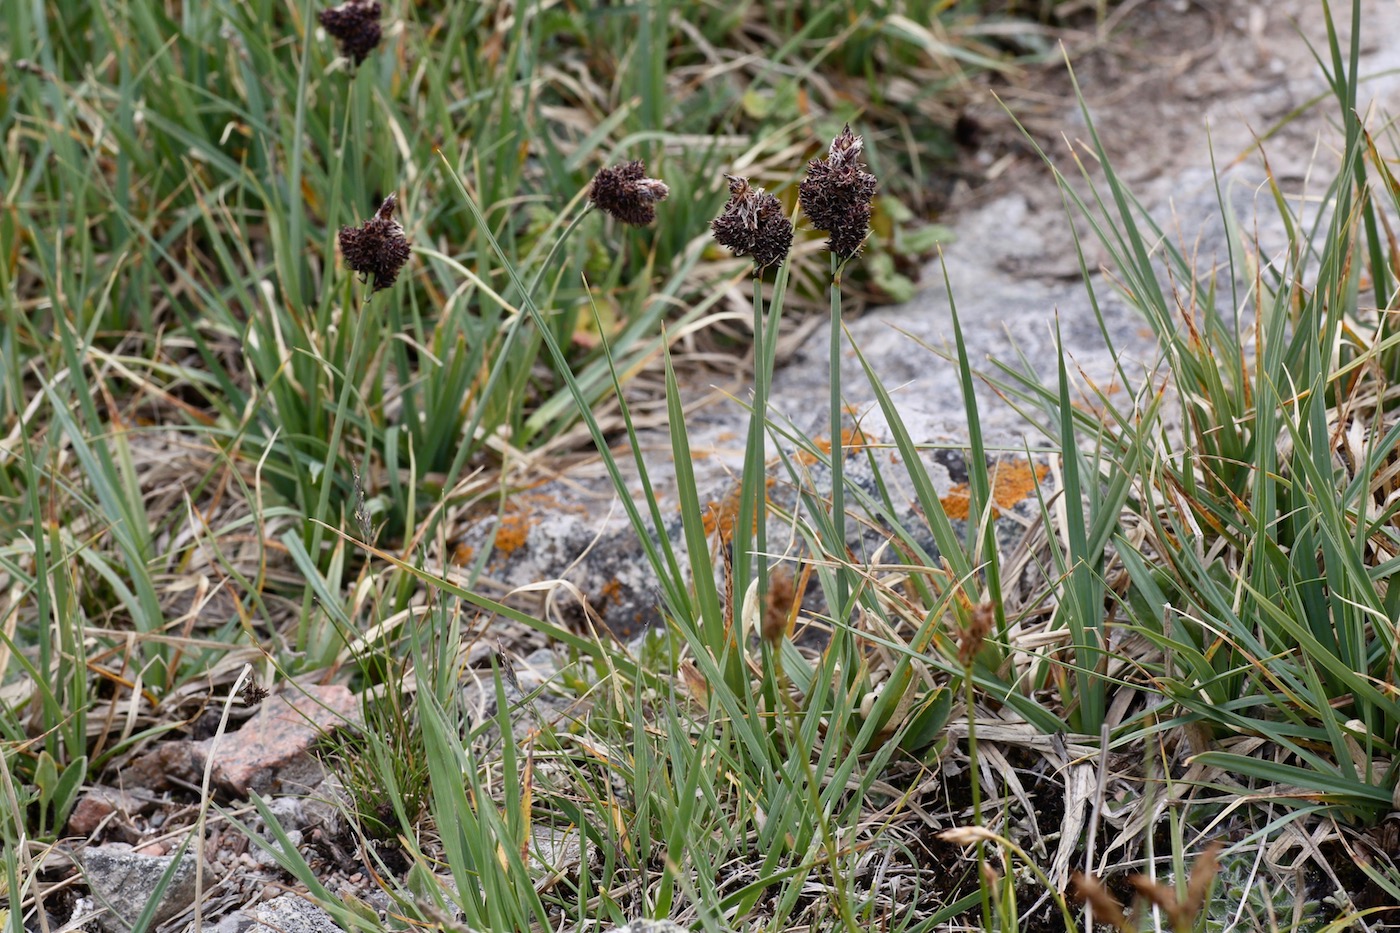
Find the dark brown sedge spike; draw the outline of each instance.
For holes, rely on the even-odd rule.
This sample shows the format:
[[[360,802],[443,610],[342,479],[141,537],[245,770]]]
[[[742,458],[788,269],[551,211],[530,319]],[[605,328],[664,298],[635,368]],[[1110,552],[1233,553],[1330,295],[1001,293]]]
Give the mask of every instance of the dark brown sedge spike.
[[[840,135],[832,140],[827,158],[810,160],[806,178],[799,184],[799,201],[804,212],[816,228],[829,234],[827,245],[830,252],[843,259],[850,259],[858,253],[869,231],[872,202],[879,183],[860,159],[863,148],[863,138],[852,133],[848,124]]]
[[[402,226],[393,216],[397,199],[391,194],[383,202],[373,217],[357,227],[342,226],[338,238],[341,252],[346,264],[354,271],[372,281],[372,293],[391,287],[410,256],[411,248]]]
[[[715,240],[739,256],[750,256],[758,270],[780,264],[790,251],[793,237],[792,225],[786,216],[780,201],[760,188],[752,186],[746,178],[727,175],[730,197],[720,215],[712,221],[711,228]]]
[[[321,25],[330,36],[336,40],[342,54],[359,66],[377,46],[382,38],[382,31],[379,21],[381,6],[378,0],[348,0],[339,6],[325,9],[320,12],[318,18]]]
[[[655,204],[666,199],[670,192],[668,186],[658,179],[646,177],[644,164],[637,159],[599,170],[590,183],[587,196],[593,206],[626,224],[637,226],[646,226],[656,219]]]

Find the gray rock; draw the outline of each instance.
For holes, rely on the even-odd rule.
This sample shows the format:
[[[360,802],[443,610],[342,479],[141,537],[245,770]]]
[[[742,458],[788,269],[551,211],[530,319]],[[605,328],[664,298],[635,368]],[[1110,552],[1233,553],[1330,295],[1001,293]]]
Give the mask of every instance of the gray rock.
[[[619,927],[614,927],[605,933],[689,933],[688,928],[667,920],[638,919]]]
[[[272,900],[245,909],[253,923],[239,933],[344,933],[329,913],[304,898],[291,894],[284,894]]]
[[[276,797],[266,801],[267,808],[282,828],[289,831],[302,829],[308,822],[304,812],[304,802],[302,798],[288,796],[286,797]]]
[[[583,862],[583,839],[581,831],[575,827],[565,830],[537,823],[531,828],[530,868],[551,874],[574,872]]]
[[[249,853],[256,864],[264,868],[271,869],[277,868],[281,863],[274,850],[285,855],[292,854],[286,852],[282,842],[268,833],[267,839],[270,849],[259,846],[250,847]],[[294,850],[300,848],[303,840],[303,835],[301,831],[296,829],[288,829],[284,829],[288,841]]]
[[[131,929],[148,905],[165,875],[175,861],[175,856],[150,856],[114,846],[86,848],[74,854],[98,906],[107,908],[98,916],[99,925],[109,933],[125,933]],[[192,904],[195,894],[195,856],[187,852],[174,870],[172,878],[162,893],[149,930],[172,917]]]
[[[90,923],[106,912],[105,908],[95,902],[91,896],[79,896],[72,898],[71,911],[66,920],[58,915],[46,910],[47,926],[36,917],[27,918],[23,929],[28,933],[36,933],[47,929],[62,928],[68,930],[91,930]]]
[[[235,910],[220,918],[217,922],[211,925],[205,924],[203,928],[210,933],[246,933],[255,922],[252,917],[242,910]],[[194,933],[194,924],[192,923],[185,928],[184,933]]]
[[[349,799],[339,777],[333,774],[325,779],[309,796],[300,800],[301,829],[309,829],[331,838],[338,837],[345,829],[345,814],[350,806]]]
[[[506,523],[514,547],[488,564],[488,574],[509,586],[526,586],[564,574],[613,633],[626,640],[660,619],[661,590],[639,539],[607,490],[594,495],[578,491],[586,478],[571,475],[569,486],[548,487],[550,499],[537,492],[510,504],[516,518]],[[858,422],[866,445],[845,450],[848,546],[861,559],[871,558],[888,545],[895,525],[908,530],[934,562],[938,553],[905,463],[892,447],[893,433],[882,414],[865,407]],[[790,471],[778,457],[779,446],[771,445],[768,495],[773,507],[767,527],[769,550],[790,572],[808,552],[782,513],[806,515],[804,497],[815,502],[830,499],[830,467],[786,442],[780,451],[794,467]],[[943,411],[910,406],[900,413],[902,422],[921,452],[922,465],[961,535],[966,511],[966,431]],[[743,429],[738,414],[718,405],[715,410],[687,421],[701,505],[710,519],[733,520],[737,485],[733,477],[741,472],[743,452],[724,440],[726,433]],[[1029,463],[1023,453],[1000,451],[992,457],[999,501],[998,536],[1006,547],[1016,541],[1037,506],[1046,472],[1044,462]],[[689,572],[673,466],[659,438],[648,437],[648,472],[661,507],[662,529],[688,578]],[[482,547],[502,530],[493,517],[468,527],[464,539]],[[807,414],[794,400],[811,389],[799,387],[774,401],[774,419],[781,423],[786,409]],[[822,611],[824,604],[814,582],[803,605],[810,611]],[[797,428],[821,441],[827,434],[818,421],[810,419]],[[584,629],[590,617],[581,612],[563,620]],[[485,714],[494,711],[489,684],[474,693],[486,697]],[[724,587],[719,559],[713,561],[717,585]],[[633,501],[645,501],[635,473]],[[882,489],[890,496],[890,509],[882,503]]]
[[[547,721],[554,721],[566,702],[546,685],[559,671],[559,659],[552,648],[541,648],[503,671],[503,692],[510,709],[511,733],[516,740],[539,728]],[[468,668],[465,672],[461,689],[463,707],[472,728],[495,719],[498,711],[497,695],[494,677],[489,669]],[[493,725],[485,731],[489,742],[494,743],[499,737],[499,729]]]

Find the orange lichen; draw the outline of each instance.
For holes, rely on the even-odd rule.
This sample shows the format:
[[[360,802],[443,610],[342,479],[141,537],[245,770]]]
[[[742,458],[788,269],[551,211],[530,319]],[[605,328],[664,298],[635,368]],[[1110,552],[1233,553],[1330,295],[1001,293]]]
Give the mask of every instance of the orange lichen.
[[[844,457],[849,457],[867,448],[878,444],[879,440],[867,434],[859,428],[849,427],[842,430],[842,449]],[[814,453],[803,450],[796,453],[795,459],[799,464],[810,465],[817,463],[820,458]],[[830,454],[832,445],[829,438],[817,438],[812,441],[814,447],[822,453]]]
[[[1000,516],[1000,511],[1011,508],[1031,495],[1048,472],[1048,467],[1043,464],[1034,464],[1023,459],[1002,460],[992,467],[992,481],[993,517]],[[967,484],[956,484],[940,500],[948,518],[965,521],[969,516],[970,494]]]
[[[704,505],[702,515],[702,525],[707,536],[712,536],[718,531],[721,541],[727,543],[732,539],[733,525],[738,515],[740,506],[740,489],[736,487],[729,491],[722,501],[711,500]],[[777,480],[773,477],[767,477],[765,481],[765,489],[771,489]],[[770,502],[767,492],[764,498]]]
[[[712,536],[715,532],[717,527],[721,527],[721,523],[726,517],[722,503],[711,500],[704,507],[702,518],[702,526],[707,537]],[[727,520],[732,524],[732,515]],[[728,528],[727,524],[723,527]]]
[[[866,447],[875,445],[879,441],[858,428],[853,427],[842,430],[842,446],[848,451],[862,450]]]
[[[452,544],[449,560],[455,566],[464,566],[472,561],[474,554],[474,548],[467,544],[463,540],[458,540]]]
[[[816,454],[805,450],[799,450],[795,455],[794,459],[800,464],[805,466],[809,466],[817,463],[820,459]],[[829,439],[814,439],[813,444],[817,449],[824,453],[829,453],[831,445]]]
[[[956,520],[966,520],[968,516],[970,507],[970,494],[969,487],[965,484],[956,484],[950,488],[949,492],[939,499],[948,518]]]
[[[607,605],[615,600],[620,596],[622,588],[620,581],[615,578],[610,578],[599,590],[599,599],[600,605]]]
[[[507,556],[527,545],[529,530],[535,525],[540,517],[552,513],[569,512],[580,515],[587,515],[587,507],[579,503],[561,502],[553,496],[542,492],[515,493],[506,503],[494,536],[494,549],[499,556]]]
[[[560,502],[555,496],[541,492],[534,492],[517,495],[507,503],[507,510],[535,512],[541,510],[560,512],[565,511],[580,515],[588,514],[588,508],[580,503],[568,503]]]
[[[528,534],[533,522],[528,515],[521,511],[508,509],[502,517],[495,535],[494,546],[496,551],[503,555],[508,555],[525,546],[528,539]]]

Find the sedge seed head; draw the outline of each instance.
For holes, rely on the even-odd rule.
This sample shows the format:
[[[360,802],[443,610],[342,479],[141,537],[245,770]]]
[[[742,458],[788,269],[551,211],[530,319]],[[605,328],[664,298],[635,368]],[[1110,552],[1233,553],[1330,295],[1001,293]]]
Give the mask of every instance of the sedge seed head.
[[[733,251],[737,256],[751,256],[758,270],[780,264],[790,250],[793,237],[792,224],[788,219],[779,200],[759,187],[752,186],[746,178],[727,175],[730,197],[720,215],[711,222],[712,234],[717,242]]]
[[[1121,905],[1113,895],[1094,876],[1075,871],[1071,877],[1071,891],[1080,901],[1089,903],[1093,909],[1096,921],[1109,924],[1122,933],[1132,933],[1132,927]]]
[[[321,25],[331,37],[336,40],[342,54],[358,65],[376,48],[383,36],[379,20],[382,5],[376,0],[348,0],[339,6],[325,9],[320,12],[318,18]]]
[[[400,223],[393,216],[397,198],[391,194],[383,202],[373,217],[357,227],[346,226],[341,228],[338,239],[342,255],[347,266],[372,282],[372,293],[391,287],[410,256],[411,246]]]
[[[990,603],[981,603],[973,609],[968,627],[959,635],[959,662],[966,669],[970,669],[982,647],[986,638],[991,632],[995,623],[995,613]]]
[[[803,211],[817,229],[828,232],[827,249],[842,259],[852,258],[858,253],[869,231],[872,202],[878,187],[877,179],[866,168],[860,157],[863,150],[863,138],[852,133],[848,124],[840,135],[834,138],[825,159],[814,159],[809,164],[806,178],[799,184],[799,200]]]
[[[647,226],[656,219],[655,204],[669,197],[669,188],[662,180],[646,177],[644,162],[634,160],[600,169],[589,184],[588,197],[593,206],[626,224],[637,226]]]

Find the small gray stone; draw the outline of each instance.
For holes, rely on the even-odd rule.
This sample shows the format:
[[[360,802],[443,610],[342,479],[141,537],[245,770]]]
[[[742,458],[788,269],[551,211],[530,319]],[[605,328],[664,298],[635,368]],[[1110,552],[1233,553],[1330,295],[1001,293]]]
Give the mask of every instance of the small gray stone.
[[[277,797],[267,801],[267,808],[283,829],[289,831],[303,828],[306,824],[303,802],[300,798],[288,796],[289,797]]]
[[[511,732],[517,739],[557,719],[564,704],[560,697],[548,688],[548,681],[559,673],[559,660],[553,649],[545,648],[536,651],[513,666],[511,670],[502,672],[505,698],[511,709]],[[477,726],[494,719],[498,710],[494,677],[490,670],[468,669],[462,683],[462,703],[471,724]],[[486,731],[493,743],[498,736],[498,728],[493,725]]]
[[[247,933],[344,933],[328,912],[303,898],[292,894],[284,894],[272,900],[250,908],[246,911],[255,923],[247,929]]]
[[[75,854],[98,906],[107,908],[98,916],[99,925],[109,933],[124,933],[132,929],[156,891],[176,857],[141,855],[126,849],[111,846],[86,848]],[[186,852],[163,893],[149,930],[179,913],[192,903],[195,895],[195,856]]]
[[[281,863],[273,852],[260,846],[250,847],[250,853],[254,861],[259,865],[266,868],[278,868]],[[293,848],[299,848],[303,840],[303,836],[301,830],[285,830],[287,838],[290,842]],[[282,844],[268,832],[267,837],[268,844],[278,851],[282,851]]]
[[[532,868],[552,873],[573,871],[583,862],[583,834],[576,828],[561,830],[547,825],[534,825],[531,831],[530,864]]]
[[[689,933],[688,928],[667,920],[637,919],[623,926],[611,929],[606,933]]]
[[[212,927],[206,923],[203,928],[208,933],[246,933],[254,922],[252,917],[242,910],[235,910],[220,918]],[[184,933],[194,933],[194,923],[192,922],[185,928]]]
[[[345,828],[345,813],[350,809],[350,803],[339,777],[331,773],[309,796],[300,799],[301,809],[301,828],[316,831],[327,837],[338,837]]]

